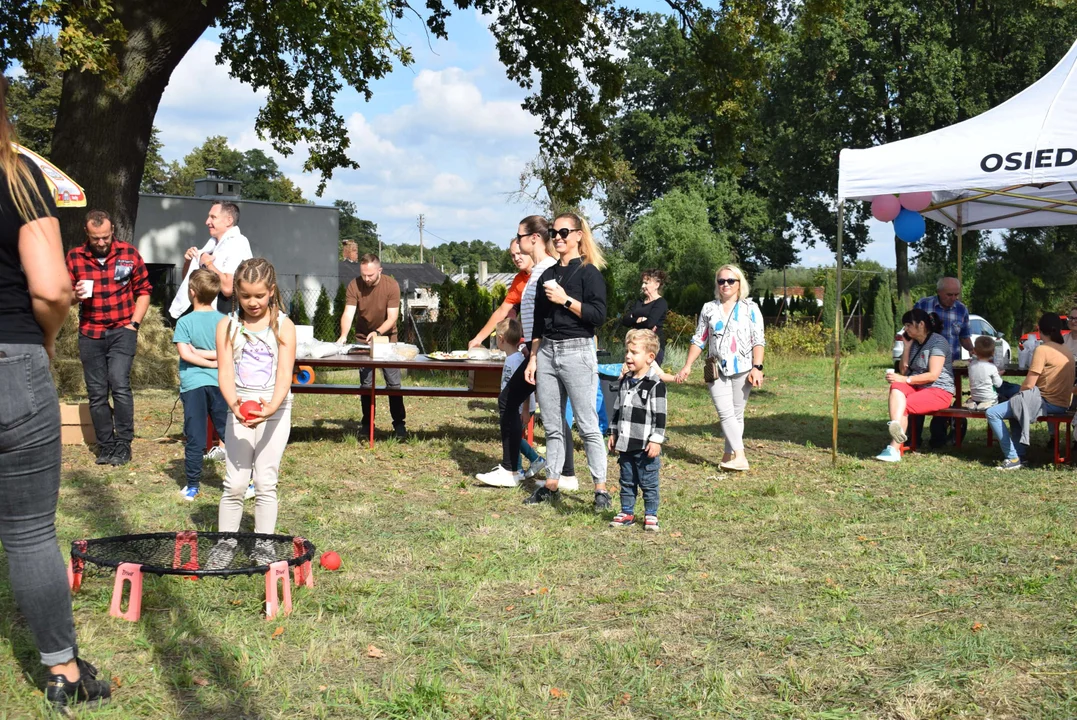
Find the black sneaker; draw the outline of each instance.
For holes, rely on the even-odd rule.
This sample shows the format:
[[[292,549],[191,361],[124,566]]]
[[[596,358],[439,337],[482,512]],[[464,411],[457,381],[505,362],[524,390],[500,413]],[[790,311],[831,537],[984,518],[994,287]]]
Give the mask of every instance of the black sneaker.
[[[606,491],[596,491],[594,495],[594,510],[597,512],[603,512],[609,510],[612,506],[611,497]]]
[[[97,706],[107,704],[111,696],[111,690],[109,681],[97,680],[97,669],[81,659],[76,660],[81,676],[78,682],[69,682],[63,674],[49,675],[46,686],[46,699],[53,709],[65,716],[72,717],[71,706],[77,703],[85,703],[89,706]]]
[[[550,490],[543,485],[538,488],[533,494],[523,501],[524,504],[539,504],[545,502],[556,502],[560,500],[560,494],[558,490]]]
[[[409,435],[405,425],[401,424],[401,425],[394,426],[394,433],[395,437],[398,441],[403,442],[407,441]]]
[[[105,465],[109,464],[114,451],[112,447],[99,446],[95,462],[98,465]]]
[[[125,445],[118,445],[111,455],[108,461],[112,466],[121,466],[130,462],[132,458],[132,455],[130,447]]]

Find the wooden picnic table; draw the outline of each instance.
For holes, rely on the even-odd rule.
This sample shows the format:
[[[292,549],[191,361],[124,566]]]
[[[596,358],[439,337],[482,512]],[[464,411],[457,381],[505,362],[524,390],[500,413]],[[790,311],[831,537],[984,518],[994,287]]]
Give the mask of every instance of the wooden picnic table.
[[[297,358],[295,362],[297,373],[304,367],[311,368],[311,382],[303,383],[293,382],[292,393],[321,394],[344,394],[359,395],[365,393],[371,398],[371,408],[369,420],[369,444],[372,449],[374,445],[374,419],[377,396],[407,396],[481,398],[495,398],[499,395],[503,361],[495,360],[436,360],[420,354],[412,360],[374,359],[364,354],[338,354],[322,358]],[[367,368],[372,370],[390,368],[414,370],[433,370],[468,373],[468,386],[438,387],[412,386],[396,388],[377,385],[374,377],[369,387],[364,387],[360,384],[329,384],[316,382],[315,368],[359,369]]]

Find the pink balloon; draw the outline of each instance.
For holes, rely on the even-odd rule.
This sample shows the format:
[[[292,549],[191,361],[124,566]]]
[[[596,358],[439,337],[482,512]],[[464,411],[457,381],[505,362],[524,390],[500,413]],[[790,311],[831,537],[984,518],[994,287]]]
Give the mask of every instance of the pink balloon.
[[[901,207],[916,212],[921,212],[930,206],[932,201],[932,193],[928,191],[920,192],[902,193],[899,197]]]
[[[885,194],[874,197],[871,206],[873,218],[883,222],[889,222],[894,220],[898,215],[901,209],[901,204],[897,196],[890,194]]]

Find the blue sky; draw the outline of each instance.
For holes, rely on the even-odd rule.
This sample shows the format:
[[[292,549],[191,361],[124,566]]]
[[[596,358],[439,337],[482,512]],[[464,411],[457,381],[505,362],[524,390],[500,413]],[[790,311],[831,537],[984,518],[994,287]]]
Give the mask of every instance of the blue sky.
[[[301,172],[304,149],[285,157],[272,153],[269,144],[256,136],[253,122],[263,99],[250,88],[228,77],[227,69],[213,63],[220,42],[215,30],[207,31],[177,69],[163,97],[155,123],[161,131],[165,160],[179,159],[210,135],[223,135],[240,151],[258,147],[274,155],[286,174],[311,198],[320,204],[343,198],[356,204],[360,216],[377,223],[384,242],[418,242],[417,216],[425,214],[428,244],[477,238],[502,243],[514,234],[518,220],[536,208],[511,201],[508,194],[517,189],[524,165],[539,153],[535,130],[539,123],[519,106],[527,93],[507,78],[497,58],[494,40],[481,14],[462,10],[448,21],[449,41],[429,39],[413,15],[402,24],[402,40],[412,48],[416,63],[372,84],[373,98],[369,103],[347,87],[340,93],[336,107],[346,119],[352,143],[350,153],[362,169],[336,171],[321,199],[314,197],[319,178]],[[892,238],[881,224],[864,256],[890,267],[894,265]],[[801,250],[801,265],[829,265],[834,261],[824,247]],[[665,4],[651,0],[637,4],[647,10],[665,10]],[[598,207],[586,208],[597,217]]]

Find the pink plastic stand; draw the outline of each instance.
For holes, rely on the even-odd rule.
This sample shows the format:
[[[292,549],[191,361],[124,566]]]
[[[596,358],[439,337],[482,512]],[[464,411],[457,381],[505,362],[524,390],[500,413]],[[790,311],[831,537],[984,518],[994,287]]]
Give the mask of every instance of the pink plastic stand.
[[[312,562],[309,560],[299,565],[297,565],[293,568],[294,574],[294,581],[297,587],[314,587],[314,581],[312,571]],[[294,557],[299,557],[305,552],[304,539],[300,537],[296,537],[293,541],[293,545]]]
[[[142,586],[141,564],[123,563],[117,568],[110,611],[110,615],[133,622],[137,621],[140,617],[141,612]],[[125,583],[129,583],[129,594],[128,609],[125,613],[121,611]]]
[[[289,567],[286,559],[271,564],[266,575],[266,619],[271,620],[277,615],[281,608],[281,603],[278,598],[278,581],[281,585],[281,594],[283,598],[283,606],[284,614],[288,615],[292,611],[291,596],[291,581],[289,575]]]

